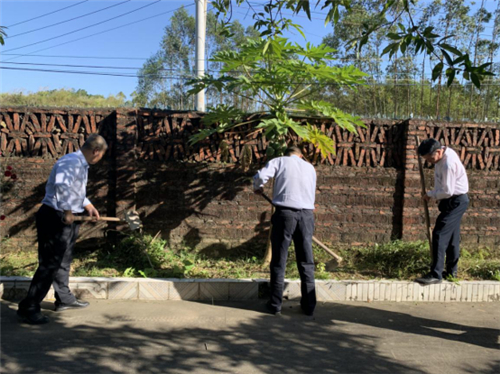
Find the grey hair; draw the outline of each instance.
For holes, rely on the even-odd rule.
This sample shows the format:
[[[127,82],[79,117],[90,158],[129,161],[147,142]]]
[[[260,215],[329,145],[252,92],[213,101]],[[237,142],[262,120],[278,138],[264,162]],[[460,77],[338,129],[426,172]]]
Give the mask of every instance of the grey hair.
[[[106,150],[108,146],[106,140],[100,135],[95,133],[90,135],[89,135],[81,149],[92,150],[90,151],[97,150]]]
[[[302,152],[300,148],[296,146],[291,146],[286,149],[284,154],[285,156],[289,156],[293,154],[303,155],[302,154]]]

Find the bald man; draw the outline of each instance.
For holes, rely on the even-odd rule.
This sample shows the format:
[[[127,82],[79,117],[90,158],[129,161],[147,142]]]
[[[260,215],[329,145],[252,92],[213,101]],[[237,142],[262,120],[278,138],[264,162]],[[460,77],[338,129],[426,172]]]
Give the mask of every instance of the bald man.
[[[46,191],[41,207],[36,214],[36,222],[38,242],[39,266],[33,278],[26,298],[21,301],[17,312],[20,321],[32,324],[44,324],[50,321],[42,314],[40,305],[53,284],[55,292],[55,310],[60,311],[68,309],[83,308],[90,304],[79,300],[69,290],[69,277],[73,248],[77,238],[80,224],[74,221],[75,215],[79,215],[85,212],[92,217],[99,218],[99,213],[86,196],[86,189],[89,165],[93,165],[101,160],[107,149],[107,144],[104,138],[97,134],[91,134],[80,150],[66,155],[59,159],[53,167],[46,186]]]

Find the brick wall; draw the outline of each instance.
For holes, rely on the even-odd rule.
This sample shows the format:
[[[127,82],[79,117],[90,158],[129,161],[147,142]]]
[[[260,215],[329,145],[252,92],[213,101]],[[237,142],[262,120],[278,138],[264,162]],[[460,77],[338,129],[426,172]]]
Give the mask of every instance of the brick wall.
[[[0,222],[1,236],[11,236],[12,247],[33,248],[34,236],[33,216],[43,196],[44,185],[55,159],[77,148],[90,132],[101,132],[110,144],[110,150],[101,164],[90,169],[89,196],[102,213],[113,217],[135,207],[141,214],[146,231],[155,234],[159,231],[173,243],[183,243],[210,251],[219,251],[236,247],[256,248],[267,240],[271,209],[266,201],[250,192],[250,178],[265,161],[265,138],[258,133],[245,137],[245,129],[214,136],[192,147],[187,144],[189,137],[202,126],[199,113],[122,109],[105,111],[93,110],[62,110],[15,108],[0,108],[1,132],[2,168],[8,163],[15,167],[19,176],[17,197],[11,191],[3,196],[1,211],[7,218]],[[311,147],[306,149],[307,157],[315,163],[318,174],[316,220],[316,236],[326,242],[349,244],[385,242],[398,237],[406,240],[425,239],[422,208],[419,201],[420,185],[414,135],[419,135],[421,139],[432,136],[457,150],[468,170],[471,188],[471,205],[463,221],[463,241],[471,245],[500,246],[500,126],[496,124],[444,124],[414,121],[395,122],[366,120],[367,128],[360,130],[358,135],[350,134],[331,123],[308,119],[335,139],[337,155],[324,158]],[[104,237],[107,229],[117,227],[100,223],[83,225],[81,240]],[[433,183],[433,170],[425,167],[428,188]],[[241,164],[244,157],[252,159],[252,164],[244,170]],[[435,220],[437,209],[431,206],[431,221]]]

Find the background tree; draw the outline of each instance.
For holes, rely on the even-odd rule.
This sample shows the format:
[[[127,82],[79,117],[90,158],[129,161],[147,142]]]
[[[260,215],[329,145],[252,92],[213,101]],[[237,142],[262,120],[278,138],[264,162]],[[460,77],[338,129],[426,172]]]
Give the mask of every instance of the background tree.
[[[194,97],[187,92],[186,80],[191,79],[195,76],[195,18],[189,15],[185,8],[180,8],[171,17],[169,25],[165,27],[165,32],[160,45],[160,50],[146,61],[139,73],[139,79],[137,88],[133,95],[133,103],[138,106],[142,106],[184,110],[194,108]],[[217,32],[217,20],[213,12],[207,12],[206,48],[206,61],[217,52],[225,50],[236,50],[246,37],[257,36],[252,27],[245,30],[239,22],[234,22],[230,28],[233,35],[229,38],[222,36]],[[219,102],[232,102],[236,96],[227,94],[223,96],[209,89],[206,96],[209,105]],[[221,63],[210,62],[206,67],[210,71],[215,71],[221,68]]]
[[[130,102],[126,101],[126,96],[121,92],[116,95],[109,95],[107,98],[102,95],[95,95],[89,94],[86,90],[62,89],[56,89],[54,90],[39,91],[34,93],[28,92],[0,93],[0,102],[5,106],[34,106],[69,107],[76,107],[87,108],[92,107],[97,108],[112,107],[110,108],[118,107],[131,106]]]
[[[304,141],[312,143],[325,158],[334,151],[333,140],[311,124],[294,121],[289,115],[310,113],[333,119],[339,126],[355,132],[355,126],[363,126],[362,120],[340,110],[330,103],[313,99],[314,94],[324,86],[335,85],[347,89],[363,83],[365,74],[353,66],[338,67],[328,63],[334,59],[333,54],[335,50],[324,45],[313,46],[308,43],[304,48],[296,43],[291,43],[283,35],[284,31],[292,28],[304,35],[301,28],[282,15],[282,4],[268,3],[263,12],[254,13],[255,27],[261,30],[260,34],[261,38],[257,40],[248,39],[238,50],[219,51],[210,61],[223,64],[219,76],[207,74],[204,78],[192,80],[193,89],[189,93],[196,93],[204,89],[216,89],[220,92],[230,93],[238,89],[246,93],[246,97],[261,109],[258,116],[247,122],[243,108],[224,104],[209,109],[209,114],[202,119],[206,127],[190,139],[193,144],[215,133],[221,133],[242,125],[251,124],[248,132],[262,131],[268,141],[267,156],[273,157],[282,155],[294,134]]]
[[[492,75],[498,69],[495,63],[498,50],[498,28],[493,28],[492,34],[484,33],[491,28],[487,22],[498,19],[498,11],[492,14],[485,10],[486,1],[480,1],[474,10],[470,7],[472,0],[436,0],[426,4],[412,0],[393,0],[389,1],[371,0],[322,0],[311,2],[287,0],[279,0],[271,2],[297,14],[304,13],[310,17],[315,7],[330,11],[325,21],[331,23],[333,32],[323,40],[324,44],[336,49],[334,65],[352,64],[371,75],[366,86],[346,93],[334,86],[317,93],[317,98],[329,101],[335,100],[337,107],[349,112],[372,117],[377,116],[403,118],[414,116],[453,119],[498,119],[499,103],[495,98],[500,84],[498,77]],[[223,25],[234,9],[229,1],[215,0],[214,4]],[[236,0],[236,6],[245,3],[255,14],[262,10],[248,0]],[[262,26],[256,18],[255,27],[262,31]]]

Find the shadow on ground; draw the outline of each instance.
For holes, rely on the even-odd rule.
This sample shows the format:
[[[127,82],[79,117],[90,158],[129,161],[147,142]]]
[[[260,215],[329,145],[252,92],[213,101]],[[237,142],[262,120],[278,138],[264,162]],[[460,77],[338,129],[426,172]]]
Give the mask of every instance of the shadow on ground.
[[[84,315],[48,313],[53,322],[44,326],[29,326],[16,323],[13,306],[2,301],[2,367],[12,373],[140,373],[189,373],[193,372],[262,373],[427,373],[424,362],[415,362],[415,356],[394,357],[389,353],[413,344],[418,348],[417,356],[438,354],[443,363],[450,351],[468,350],[469,354],[489,348],[498,348],[496,329],[438,321],[397,312],[369,307],[330,303],[320,307],[313,321],[301,315],[296,303],[288,303],[282,318],[262,313],[263,304],[231,303],[214,306],[201,303],[174,302],[161,304],[134,303],[116,304],[116,311],[107,310],[94,318]],[[483,360],[481,373],[497,373],[498,363],[490,352],[487,364]],[[473,366],[464,365],[463,372],[474,372]],[[435,345],[444,349],[440,354],[434,349]],[[431,341],[429,347],[422,347],[422,342]],[[396,344],[399,338],[399,347],[386,347]]]

